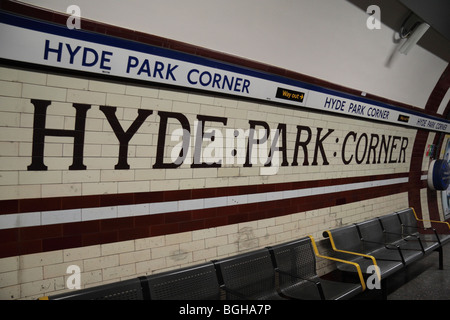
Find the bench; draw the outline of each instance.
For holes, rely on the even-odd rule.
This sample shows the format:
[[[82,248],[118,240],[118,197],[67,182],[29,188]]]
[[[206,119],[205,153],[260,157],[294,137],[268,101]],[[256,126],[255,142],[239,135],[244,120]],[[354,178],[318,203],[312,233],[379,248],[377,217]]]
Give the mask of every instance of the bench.
[[[311,236],[302,239],[270,247],[269,248],[275,264],[275,267],[279,275],[279,287],[282,294],[286,296],[304,300],[339,300],[350,299],[365,290],[365,283],[359,265],[344,261],[341,262],[354,268],[355,272],[360,275],[360,283],[352,283],[332,281],[323,279],[318,276],[316,270],[316,256],[322,258],[336,260],[319,254],[314,240]]]
[[[320,255],[312,237],[307,237],[298,240],[262,249],[215,261],[221,285],[226,294],[226,299],[267,300],[298,299],[304,300],[349,299],[366,289],[362,273],[357,264],[341,261],[350,265],[360,274],[360,283],[343,283],[324,280],[317,276],[316,269],[316,255],[325,258],[336,259]]]
[[[438,246],[442,246],[446,244],[450,241],[450,223],[442,221],[427,220],[419,219],[414,209],[415,208],[408,208],[397,213],[403,227],[407,233],[419,236],[423,244],[424,243],[432,244],[438,242]],[[419,224],[424,222],[428,222],[432,226],[428,228],[420,226]],[[431,233],[422,233],[430,230]],[[420,230],[424,231],[421,233],[418,231]]]
[[[41,297],[40,300],[143,300],[146,298],[146,294],[142,286],[142,278],[135,278],[127,280],[79,290],[74,290],[59,294],[48,297]]]
[[[204,264],[161,273],[148,276],[145,280],[149,290],[151,300],[219,300],[221,293],[214,264],[209,262]]]
[[[356,263],[340,260],[336,258],[320,255],[313,237],[309,237],[245,253],[230,257],[180,269],[151,275],[90,288],[72,291],[48,297],[40,298],[51,300],[150,300],[209,300],[222,299],[223,295],[227,299],[268,300],[302,299],[313,300],[317,299],[328,300],[349,299],[365,290],[365,285],[362,272]],[[355,271],[360,277],[360,283],[342,283],[321,279],[316,272],[316,257],[333,260],[347,265]]]
[[[372,266],[379,267],[374,269],[383,289],[385,288],[384,282],[387,277],[402,269],[402,261],[396,261],[378,260],[368,252],[365,249],[356,225],[349,225],[332,230],[328,230],[323,233],[324,238],[329,238],[332,249],[336,257],[342,260],[357,263],[360,267],[365,277],[373,274],[371,268]],[[336,262],[337,269],[345,273],[354,273],[353,269],[348,267],[348,265],[341,262]],[[383,297],[385,296],[383,292]]]
[[[382,294],[383,298],[387,298],[386,279],[396,272],[403,269],[412,263],[435,251],[439,251],[439,268],[443,268],[443,256],[442,246],[450,240],[450,234],[438,233],[434,228],[421,228],[418,223],[425,220],[418,220],[413,207],[404,210],[347,226],[325,231],[323,235],[330,240],[331,247],[336,257],[359,264],[365,277],[372,275],[375,270],[381,283]],[[344,272],[355,272],[348,265],[337,262],[337,269]],[[432,231],[430,234],[419,233],[419,229]],[[433,223],[445,224],[450,230],[450,225],[445,222],[433,221]],[[375,266],[379,268],[369,268]]]
[[[47,297],[40,298],[40,300],[151,300],[219,300],[221,293],[217,278],[215,267],[212,261],[208,263],[187,267],[173,271],[169,271],[113,283],[85,289],[71,291]]]
[[[221,287],[225,292],[227,300],[282,300],[287,298],[278,293],[276,283],[276,276],[270,252],[265,248],[214,261],[218,274]]]
[[[385,220],[386,225],[387,223],[386,218],[391,224],[393,218],[397,219],[396,215],[387,217],[375,218],[356,224],[357,229],[358,229],[363,247],[363,252],[368,253],[373,256],[374,256],[377,261],[395,261],[401,262],[404,266],[420,259],[424,255],[419,245],[409,250],[406,249],[406,242],[396,239],[394,240],[393,234],[388,234],[384,229],[381,220]]]
[[[442,221],[426,220],[418,218],[414,208],[408,208],[397,213],[402,227],[402,231],[408,234],[418,237],[424,247],[425,253],[433,251],[437,251],[439,254],[439,269],[443,271],[443,252],[442,247],[450,241],[450,223]],[[425,227],[418,225],[424,222],[430,223],[431,227]],[[434,226],[438,226],[439,231],[433,227]],[[419,232],[420,229],[423,232]]]

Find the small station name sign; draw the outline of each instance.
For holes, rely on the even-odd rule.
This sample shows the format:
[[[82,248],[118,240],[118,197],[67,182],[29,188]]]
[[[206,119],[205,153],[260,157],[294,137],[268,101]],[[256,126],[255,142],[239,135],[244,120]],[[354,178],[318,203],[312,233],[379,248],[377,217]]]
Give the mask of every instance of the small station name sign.
[[[128,40],[66,27],[0,12],[0,37],[2,41],[0,48],[0,59],[4,61],[15,61],[67,70],[78,71],[141,81],[156,84],[161,84],[274,102],[338,114],[435,131],[450,133],[450,124],[447,120],[377,102],[361,96],[355,96],[287,78],[180,52]]]

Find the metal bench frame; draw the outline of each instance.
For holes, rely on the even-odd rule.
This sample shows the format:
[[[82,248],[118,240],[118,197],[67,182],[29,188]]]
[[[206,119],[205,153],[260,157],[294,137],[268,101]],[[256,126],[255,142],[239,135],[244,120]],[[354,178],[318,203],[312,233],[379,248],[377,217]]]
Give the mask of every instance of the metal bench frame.
[[[375,273],[381,284],[383,297],[386,297],[386,279],[409,264],[430,252],[439,251],[439,269],[443,269],[442,246],[450,241],[450,234],[438,233],[434,228],[423,228],[419,224],[427,220],[418,219],[413,207],[389,215],[323,232],[324,237],[329,239],[335,257],[321,255],[312,236],[219,260],[212,261],[204,264],[94,287],[62,293],[49,297],[42,297],[41,300],[90,300],[94,299],[115,300],[133,299],[137,300],[178,299],[220,299],[224,290],[227,299],[346,299],[366,289],[364,278],[368,276],[368,266],[375,266]],[[356,273],[361,284],[331,283],[317,276],[316,270],[316,257],[335,261],[340,271]],[[285,268],[278,255],[277,250],[290,250],[304,245],[301,258],[298,252],[290,257],[291,268]],[[304,274],[293,262],[297,259],[305,259],[308,273]],[[429,220],[430,224],[439,224],[450,229],[450,224],[446,222]],[[419,229],[432,231],[428,234],[419,233]],[[235,276],[229,271],[233,268],[237,270]],[[286,276],[291,279],[287,282],[282,279]]]
[[[220,260],[214,262],[218,271],[221,287],[226,293],[227,299],[286,299],[305,300],[350,299],[366,289],[362,272],[358,264],[322,255],[318,252],[316,244],[312,235],[301,239],[245,253]],[[345,283],[321,279],[316,272],[316,257],[337,261],[349,265],[359,275],[360,283]]]
[[[265,248],[214,261],[218,275],[221,287],[225,292],[227,300],[282,300],[288,298],[278,293],[276,282],[276,275],[269,250]]]
[[[376,218],[355,224],[360,234],[362,242],[364,246],[364,252],[373,256],[379,261],[381,260],[390,261],[400,261],[405,266],[423,257],[424,253],[421,242],[413,248],[407,247],[408,243],[398,237],[394,237],[393,233],[386,231],[383,225],[383,220],[385,225],[389,230],[393,230],[393,224],[399,219],[393,215],[388,215],[380,218]]]
[[[350,283],[325,280],[318,276],[316,270],[316,256],[326,259],[330,259],[336,261],[337,259],[325,256],[319,254],[313,237],[309,236],[298,240],[270,247],[268,247],[273,259],[275,268],[279,275],[279,289],[282,294],[291,298],[311,300],[333,300],[350,299],[365,290],[365,285],[359,265],[354,263],[341,261],[353,267],[360,277],[360,283]]]
[[[364,271],[371,264],[378,267],[374,269],[379,271],[378,276],[381,281],[382,297],[387,299],[386,279],[396,272],[403,269],[408,265],[422,258],[429,253],[435,251],[439,251],[439,268],[443,270],[443,255],[442,246],[450,240],[450,234],[438,234],[433,228],[430,236],[424,236],[417,231],[421,228],[418,224],[427,220],[418,219],[413,207],[395,213],[368,220],[358,223],[323,232],[323,236],[329,239],[333,252],[341,259],[358,263],[367,277],[368,273]],[[337,269],[346,272],[353,272],[345,265],[337,263]],[[445,225],[450,229],[450,224],[446,222],[428,221]],[[412,214],[417,225],[412,225]]]
[[[221,295],[220,288],[214,264],[211,261],[203,264],[198,265],[151,275],[146,277],[145,282],[147,284],[151,300],[219,300]]]
[[[95,287],[69,291],[64,293],[58,294],[48,297],[48,296],[40,298],[40,300],[144,300],[149,298],[145,290],[143,290],[143,278],[141,277],[118,282],[97,286]]]
[[[443,251],[442,247],[450,241],[450,233],[440,233],[432,226],[435,225],[441,226],[450,230],[450,224],[444,221],[424,220],[418,218],[413,207],[397,212],[398,217],[402,226],[402,231],[407,232],[407,233],[418,237],[423,245],[426,254],[433,251],[437,251],[439,254],[439,269],[443,271]],[[424,227],[419,224],[426,222],[431,223],[431,227]],[[426,233],[427,231],[431,231],[431,233]],[[422,233],[418,232],[422,229]]]

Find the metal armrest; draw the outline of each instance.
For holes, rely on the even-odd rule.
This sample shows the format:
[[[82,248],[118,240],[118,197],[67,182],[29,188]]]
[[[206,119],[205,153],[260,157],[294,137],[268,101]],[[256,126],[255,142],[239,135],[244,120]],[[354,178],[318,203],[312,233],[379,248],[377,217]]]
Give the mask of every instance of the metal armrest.
[[[224,285],[221,285],[220,288],[227,292],[239,297],[240,298],[246,300],[247,300],[249,299],[250,298],[244,295],[240,292],[229,288]]]
[[[411,208],[417,221],[426,222],[442,224],[446,224],[448,227],[450,231],[450,223],[444,221],[428,220],[420,219],[418,218],[414,208],[412,206]]]
[[[398,245],[390,243],[382,242],[371,241],[362,239],[361,241],[364,242],[378,244],[385,247],[386,249],[391,250],[400,250],[400,247]],[[388,246],[394,246],[394,248],[391,247],[391,248]]]
[[[418,225],[410,226],[411,225],[406,225],[402,224],[402,227],[411,228],[416,228],[424,231],[431,230],[432,230],[435,235],[437,236],[437,230],[435,228],[431,227],[422,227]],[[409,234],[407,235],[413,236],[415,235],[411,235]],[[421,236],[416,236],[419,237]]]
[[[398,233],[386,231],[383,232],[386,234],[391,234],[401,236],[403,238],[405,236],[414,237],[418,239],[420,238],[416,235],[407,233]]]
[[[415,228],[423,230],[433,229],[435,228],[429,227],[431,228],[423,227],[422,227],[416,224],[417,225],[407,225],[402,223],[402,227],[411,228]]]
[[[441,224],[446,224],[450,231],[450,223],[443,221],[429,220],[419,219],[417,216],[415,209],[412,207],[410,207],[413,212],[414,216],[417,222],[418,221],[423,222],[427,222]],[[436,237],[439,244],[440,245],[442,245],[437,232],[438,231],[433,228],[431,228],[433,231]],[[427,228],[423,228],[424,230],[429,229]]]
[[[325,231],[328,235],[332,248],[334,251],[348,254],[353,255],[359,256],[371,259],[373,263],[374,266],[377,266],[377,264],[376,260],[374,256],[361,253],[343,250],[337,249],[334,242],[333,238],[330,231],[326,230],[328,231]],[[381,279],[381,275],[377,272],[379,279]]]
[[[337,258],[321,255],[318,250],[314,239],[310,234],[309,236],[316,256],[322,258],[333,261],[352,265],[356,268],[361,284],[363,292],[366,288],[366,287],[363,275],[360,267],[357,263]],[[339,250],[335,248],[333,238],[332,240],[331,234],[327,231],[329,235],[330,238],[330,242],[332,243],[333,250],[346,253],[360,255],[367,257],[372,259],[374,265],[377,266],[375,258],[372,256],[360,254],[352,252]],[[381,276],[379,272],[379,267],[375,268],[379,280],[381,280]]]
[[[364,240],[360,240],[363,242],[373,243],[382,245],[388,250],[397,250],[398,254],[399,253],[402,263],[405,264],[405,260],[403,255],[402,250],[399,245],[388,243],[383,243],[372,241]],[[389,246],[393,246],[396,248],[389,248]],[[381,260],[383,260],[382,258]]]
[[[413,241],[418,241],[421,249],[419,250],[423,253],[425,253],[425,250],[421,240],[419,236],[411,234],[405,233],[397,233],[384,231],[384,233],[389,234],[391,234],[401,236],[401,240],[404,240],[405,242],[412,241],[403,237],[406,236],[416,238]],[[400,248],[400,250],[404,250],[419,251],[418,249],[406,248]]]
[[[320,296],[321,300],[325,300],[325,296],[320,281],[316,281],[306,278],[301,277],[292,273],[281,270],[279,268],[275,268],[276,272],[287,275],[291,277],[307,281],[314,284],[316,286]]]

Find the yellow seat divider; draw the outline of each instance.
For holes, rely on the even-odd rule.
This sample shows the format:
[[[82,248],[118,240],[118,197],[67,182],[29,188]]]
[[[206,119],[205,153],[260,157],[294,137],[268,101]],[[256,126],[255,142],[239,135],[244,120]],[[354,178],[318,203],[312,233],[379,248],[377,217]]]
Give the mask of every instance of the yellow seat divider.
[[[337,258],[321,255],[318,250],[316,243],[313,237],[314,236],[308,235],[311,240],[312,245],[316,256],[322,258],[338,262],[349,264],[355,266],[356,269],[361,283],[362,288],[363,292],[366,288],[365,282],[362,273],[360,266],[357,263],[344,260]]]

